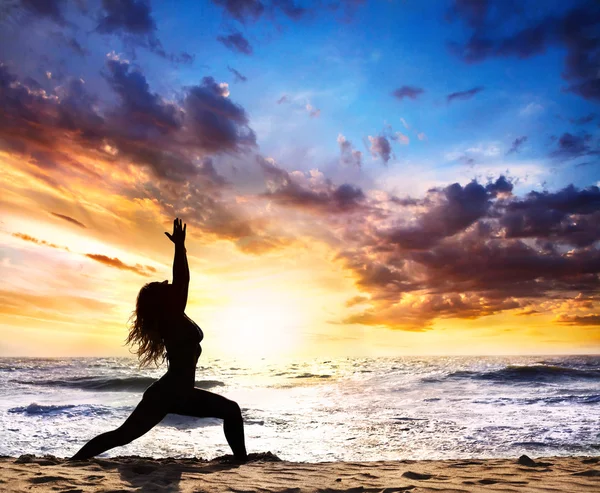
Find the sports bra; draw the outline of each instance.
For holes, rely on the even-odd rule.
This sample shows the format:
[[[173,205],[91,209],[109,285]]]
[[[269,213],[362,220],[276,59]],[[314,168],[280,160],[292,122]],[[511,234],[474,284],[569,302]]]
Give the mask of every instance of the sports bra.
[[[167,355],[167,359],[169,366],[169,370],[189,370],[190,366],[193,365],[194,370],[201,353],[201,348],[200,344],[204,337],[201,328],[183,312],[181,319],[177,320],[177,327],[169,327],[170,331],[169,336],[164,338]]]

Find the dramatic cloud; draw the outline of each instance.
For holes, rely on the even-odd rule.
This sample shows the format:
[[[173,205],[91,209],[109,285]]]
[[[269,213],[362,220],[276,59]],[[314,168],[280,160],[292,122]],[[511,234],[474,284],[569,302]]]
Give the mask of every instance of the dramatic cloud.
[[[235,76],[235,82],[245,82],[247,81],[247,77],[241,74],[240,72],[233,68],[228,66],[228,70]]]
[[[130,265],[126,264],[116,257],[114,258],[99,254],[85,254],[85,256],[95,261],[114,268],[130,271],[142,276],[147,277],[153,273],[157,270],[150,266],[146,266],[139,264],[134,265]]]
[[[290,173],[279,167],[271,160],[260,158],[259,163],[266,177],[267,185],[267,191],[264,196],[284,207],[294,208],[308,212],[320,214],[338,214],[349,213],[361,210],[365,205],[366,197],[361,189],[349,184],[334,186],[330,181],[325,179],[321,181],[312,177],[307,178],[304,174],[297,172]]]
[[[52,215],[56,217],[76,225],[82,228],[87,228],[84,224],[77,220],[69,216],[53,212],[51,212]]]
[[[382,135],[378,136],[367,136],[370,143],[370,152],[373,157],[381,157],[385,164],[387,165],[391,157],[391,152],[392,152],[390,143],[387,137]]]
[[[542,192],[530,192],[525,199],[513,201],[507,205],[499,221],[505,238],[534,238],[538,240],[551,241],[553,245],[563,244],[581,247],[587,247],[592,245],[600,238],[600,190],[596,186],[581,190],[570,186],[556,193]]]
[[[216,39],[229,49],[234,52],[241,53],[247,55],[252,55],[253,50],[250,44],[246,38],[240,33],[236,32],[227,36],[218,36]]]
[[[483,91],[484,87],[476,87],[466,91],[456,92],[452,93],[447,96],[447,102],[449,103],[455,100],[466,100],[470,99],[479,92]]]
[[[532,192],[523,198],[512,196],[512,183],[501,177],[485,185],[473,181],[465,186],[454,184],[430,191],[425,198],[393,201],[399,208],[396,219],[388,215],[379,218],[363,229],[363,234],[338,254],[338,260],[353,273],[357,288],[363,293],[358,301],[367,307],[345,318],[343,322],[385,326],[406,330],[425,330],[435,320],[447,318],[475,318],[517,308],[534,314],[539,303],[572,298],[572,292],[586,293],[588,302],[577,309],[592,310],[600,284],[600,250],[595,246],[600,239],[600,191],[597,186],[581,190],[571,186],[557,192]],[[585,313],[563,320],[578,324],[594,323],[596,314]],[[352,307],[356,304],[354,298],[347,303]]]
[[[191,137],[195,139],[197,145],[211,152],[217,152],[223,149],[234,151],[241,146],[254,146],[256,142],[255,134],[248,126],[248,118],[244,109],[234,103],[227,97],[228,91],[226,87],[218,83],[211,77],[204,77],[201,85],[190,88],[184,102],[184,107],[186,111],[188,128]]]
[[[451,12],[451,18],[460,18],[475,31],[465,44],[451,43],[449,48],[467,63],[477,63],[492,57],[514,57],[525,59],[545,52],[548,47],[559,46],[566,49],[564,79],[569,82],[566,90],[589,100],[600,100],[600,79],[597,72],[600,53],[600,38],[597,34],[600,23],[600,4],[592,0],[579,1],[569,10],[560,16],[548,15],[521,28],[508,35],[492,35],[498,31],[497,26],[508,21],[509,15],[498,15],[492,19],[491,1],[469,2],[457,0]],[[493,6],[503,8],[503,2],[494,2]]]
[[[107,59],[107,67],[110,73],[105,77],[113,89],[120,97],[122,102],[121,115],[127,126],[133,124],[137,129],[152,130],[161,133],[167,133],[172,130],[176,130],[181,127],[183,119],[183,112],[176,105],[163,101],[161,97],[150,92],[149,85],[141,72],[130,69],[130,63],[116,59]]]
[[[583,105],[569,111],[546,98],[516,93],[494,78],[494,88],[516,96],[521,103],[500,109],[495,122],[538,127],[544,134],[556,134],[550,152],[531,148],[531,162],[502,163],[501,137],[511,130],[477,123],[489,108],[448,123],[432,114],[412,115],[411,125],[378,102],[360,103],[366,94],[354,68],[376,70],[388,45],[348,46],[353,70],[348,71],[343,54],[327,49],[326,62],[342,63],[333,67],[335,84],[318,78],[321,67],[316,65],[304,83],[293,69],[272,94],[271,106],[253,102],[252,115],[262,130],[260,151],[248,112],[236,102],[236,88],[248,89],[247,99],[256,97],[254,85],[281,68],[279,59],[252,69],[258,75],[247,88],[235,62],[224,58],[217,68],[226,80],[174,71],[164,60],[134,52],[141,46],[170,60],[192,60],[191,55],[168,56],[157,38],[173,40],[188,38],[195,47],[200,39],[185,30],[162,34],[175,24],[158,16],[146,1],[97,1],[78,25],[74,3],[15,0],[19,10],[9,21],[24,19],[32,28],[31,35],[8,30],[3,39],[18,33],[16,47],[2,49],[7,65],[0,64],[0,147],[6,160],[9,207],[22,206],[31,216],[52,214],[54,226],[86,227],[97,239],[117,241],[110,227],[115,220],[133,221],[138,229],[180,215],[214,258],[229,250],[211,243],[226,240],[243,253],[261,255],[292,246],[338,264],[330,268],[355,284],[335,322],[357,323],[421,332],[452,318],[469,319],[501,313],[535,316],[552,314],[557,324],[588,326],[597,325],[600,285],[600,193],[597,187],[524,192],[525,174],[542,183],[550,166],[557,167],[556,184],[573,165],[598,164],[597,116]],[[503,57],[527,58],[552,47],[551,56],[566,56],[564,74],[568,90],[594,100],[595,82],[590,68],[597,67],[597,24],[591,4],[564,5],[569,14],[520,15],[515,2],[455,1],[449,18],[465,22],[467,39],[452,49],[468,63]],[[252,54],[248,38],[269,40],[271,35],[253,37],[267,23],[280,23],[289,46],[304,46],[288,20],[313,19],[321,12],[333,18],[350,3],[309,3],[286,0],[214,0],[225,32],[205,48],[236,58],[218,43],[237,53]],[[128,260],[125,254],[105,255],[85,251],[76,257],[128,272],[147,277],[154,269]],[[436,93],[434,99],[456,104],[477,96],[495,75],[487,72],[477,82],[454,86],[465,91]],[[407,155],[402,171],[361,169],[365,152],[388,165],[395,149]],[[17,232],[9,241],[29,251],[64,247]],[[339,133],[333,155],[327,155],[326,129],[335,128],[330,118],[343,119],[345,136]],[[392,94],[400,100],[423,98],[424,88],[403,85]],[[387,124],[360,142],[346,138],[382,121],[396,124],[402,132]],[[528,141],[526,136],[514,132],[507,155],[521,152]],[[278,268],[276,262],[289,260],[283,253],[251,264]],[[570,309],[563,306],[579,293],[590,303]],[[26,50],[37,50],[36,60],[16,61]],[[493,171],[510,167],[516,184]],[[256,157],[267,151],[290,165],[277,165],[273,159]],[[548,118],[514,120],[520,115],[533,117],[545,109]],[[579,170],[577,181],[594,174],[590,168]],[[426,192],[404,197],[403,193],[429,187]],[[425,127],[437,141],[426,144]],[[440,168],[434,164],[438,156],[448,157]],[[461,149],[451,154],[435,144]],[[51,210],[88,219],[85,225],[72,217]],[[477,160],[487,167],[467,169]],[[488,134],[492,127],[501,129],[497,137]],[[472,147],[462,145],[467,134]],[[564,116],[551,119],[551,110]],[[317,119],[322,104],[328,109]],[[567,129],[568,124],[590,126]],[[581,21],[582,8],[590,15]]]
[[[494,183],[490,183],[485,187],[474,181],[463,187],[457,183],[442,189],[435,189],[429,192],[428,204],[432,204],[427,211],[416,218],[414,225],[393,228],[380,233],[389,243],[396,244],[405,249],[420,250],[426,249],[435,245],[445,238],[464,230],[478,220],[486,215],[492,203],[491,200],[500,192],[510,193],[513,186],[502,177]]]
[[[405,98],[415,99],[425,91],[422,88],[410,86],[403,86],[393,91],[392,95],[401,100]]]
[[[63,183],[75,179],[85,181],[102,181],[104,177],[78,159],[78,155],[105,163],[129,175],[131,165],[150,173],[145,182],[141,182],[143,175],[123,190],[129,198],[150,199],[156,202],[166,216],[184,216],[188,223],[206,234],[236,242],[245,239],[240,247],[263,251],[282,244],[264,230],[264,226],[243,214],[235,202],[225,195],[228,184],[218,173],[209,157],[223,153],[236,154],[256,147],[255,134],[249,126],[246,111],[230,99],[228,86],[206,76],[199,85],[187,87],[178,95],[177,102],[167,101],[151,91],[145,77],[125,61],[109,56],[104,76],[118,97],[114,106],[99,105],[97,98],[88,93],[82,80],[74,79],[50,92],[43,90],[30,79],[26,84],[0,64],[0,103],[4,113],[0,123],[0,143],[3,149],[22,157],[23,171],[57,190],[63,190]]]
[[[507,151],[507,155],[509,154],[516,153],[520,150],[521,146],[527,141],[528,137],[526,136],[522,136],[517,138],[513,141],[513,142],[510,149]]]
[[[362,152],[353,148],[352,143],[345,138],[342,134],[339,134],[337,140],[338,144],[340,148],[341,156],[341,161],[345,164],[360,168],[362,164]]]

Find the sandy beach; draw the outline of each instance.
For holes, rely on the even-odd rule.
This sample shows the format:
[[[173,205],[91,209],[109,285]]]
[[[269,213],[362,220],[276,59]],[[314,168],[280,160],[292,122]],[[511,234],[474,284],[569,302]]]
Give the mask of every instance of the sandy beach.
[[[296,463],[281,461],[269,454],[256,454],[251,462],[244,464],[235,464],[225,458],[208,461],[200,459],[152,459],[129,457],[72,462],[50,456],[38,457],[27,455],[17,458],[5,457],[0,459],[0,490],[10,492],[60,492],[64,493],[93,492],[113,493],[130,491],[153,492],[258,492],[281,493],[304,492],[388,493],[405,491],[418,492],[448,491],[459,492],[495,491],[542,492],[600,492],[600,457],[562,457],[468,460]]]

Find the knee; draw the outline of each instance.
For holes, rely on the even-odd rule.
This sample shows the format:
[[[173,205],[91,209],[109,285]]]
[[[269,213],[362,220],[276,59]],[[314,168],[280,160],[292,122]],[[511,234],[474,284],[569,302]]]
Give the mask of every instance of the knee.
[[[228,401],[227,406],[225,412],[225,419],[240,420],[242,419],[241,410],[240,406],[234,401],[229,400],[231,401]]]

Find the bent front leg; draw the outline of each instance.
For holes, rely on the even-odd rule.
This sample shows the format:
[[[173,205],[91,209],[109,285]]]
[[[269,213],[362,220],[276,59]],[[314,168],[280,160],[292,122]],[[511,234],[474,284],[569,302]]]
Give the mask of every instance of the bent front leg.
[[[185,403],[176,405],[170,412],[177,414],[201,418],[211,417],[223,419],[223,426],[226,439],[236,459],[241,460],[246,460],[247,456],[244,433],[243,420],[240,407],[236,402],[219,395],[195,387],[190,398],[186,399]]]

